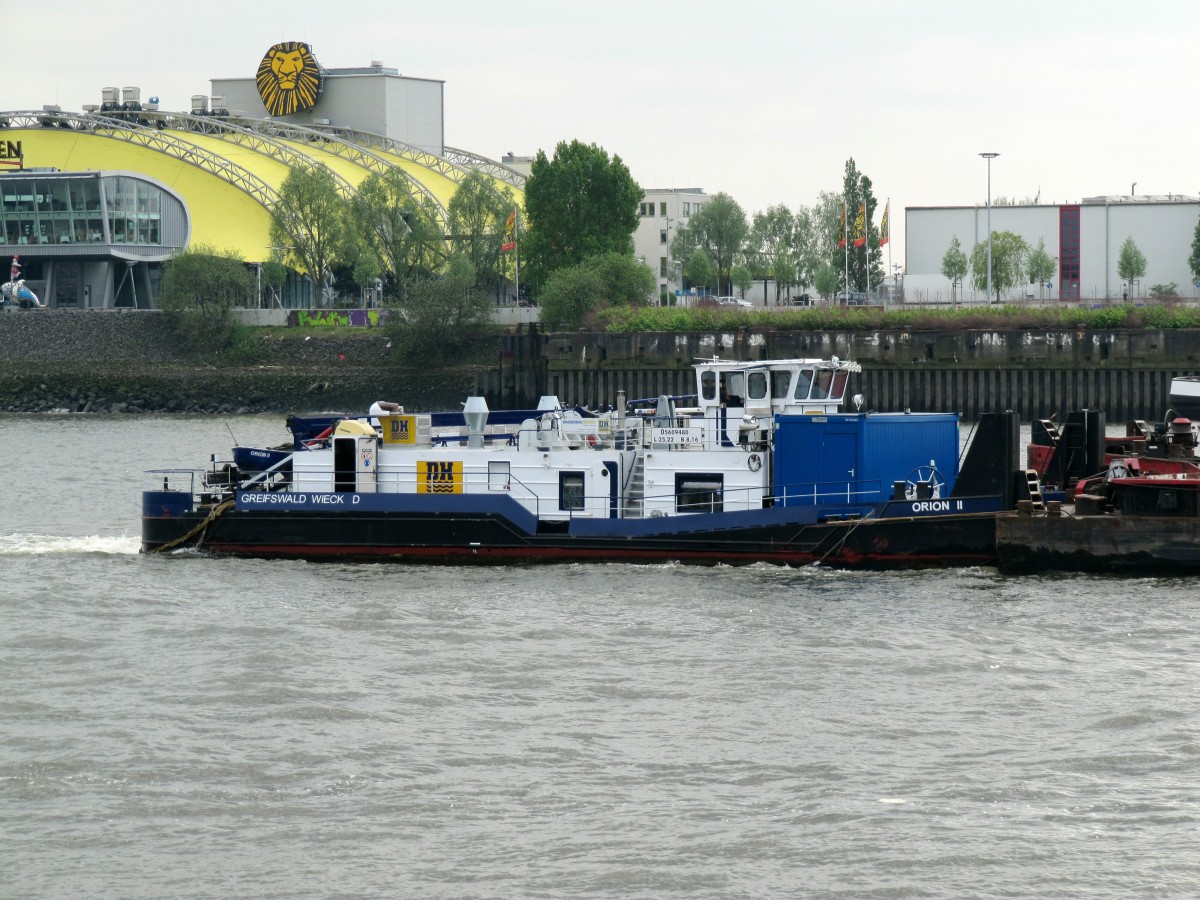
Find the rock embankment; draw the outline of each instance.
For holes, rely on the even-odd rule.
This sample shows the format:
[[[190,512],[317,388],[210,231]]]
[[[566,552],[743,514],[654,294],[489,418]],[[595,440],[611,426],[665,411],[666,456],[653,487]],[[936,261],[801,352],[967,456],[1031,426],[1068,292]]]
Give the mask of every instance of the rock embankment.
[[[229,413],[361,409],[377,399],[394,399],[413,409],[447,408],[471,393],[474,381],[470,371],[408,377],[381,332],[359,328],[327,333],[297,328],[281,336],[277,330],[263,330],[252,353],[253,363],[235,366],[215,357],[202,356],[181,345],[166,319],[156,311],[6,309],[0,315],[0,412],[39,412],[52,411],[135,413]]]

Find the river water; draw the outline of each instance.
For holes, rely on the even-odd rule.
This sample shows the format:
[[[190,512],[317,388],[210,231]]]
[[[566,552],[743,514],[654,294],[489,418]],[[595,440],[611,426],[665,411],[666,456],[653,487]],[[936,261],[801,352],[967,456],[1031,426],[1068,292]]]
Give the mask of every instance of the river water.
[[[743,569],[621,565],[469,569],[252,561],[138,554],[142,469],[198,465],[233,442],[279,444],[288,438],[280,416],[173,418],[0,415],[5,476],[0,501],[0,895],[7,897],[1017,897],[1195,895],[1200,882],[1200,604],[1194,579],[1006,578],[987,568],[891,575],[755,566]]]

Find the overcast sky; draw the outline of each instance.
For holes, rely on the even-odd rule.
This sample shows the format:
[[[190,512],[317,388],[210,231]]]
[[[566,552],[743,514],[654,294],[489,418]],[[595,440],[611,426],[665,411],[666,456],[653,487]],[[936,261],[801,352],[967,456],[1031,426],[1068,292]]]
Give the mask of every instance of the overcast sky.
[[[356,66],[379,60],[405,75],[444,80],[446,143],[496,159],[508,151],[525,156],[577,137],[621,156],[643,188],[694,187],[731,194],[749,214],[773,204],[812,205],[821,190],[839,191],[847,157],[871,178],[880,204],[891,198],[894,263],[903,263],[904,206],[983,204],[988,191],[983,150],[1002,154],[992,162],[992,195],[1063,203],[1102,194],[1165,194],[1200,194],[1200,4],[1196,0],[992,2],[686,2],[647,0],[405,3],[395,0],[167,3],[108,0],[103,3],[27,3],[7,18],[0,110],[36,109],[53,102],[72,112],[99,101],[102,86],[138,86],[169,110],[187,109],[192,94],[211,93],[210,78],[250,76],[272,43],[305,40],[324,68]]]

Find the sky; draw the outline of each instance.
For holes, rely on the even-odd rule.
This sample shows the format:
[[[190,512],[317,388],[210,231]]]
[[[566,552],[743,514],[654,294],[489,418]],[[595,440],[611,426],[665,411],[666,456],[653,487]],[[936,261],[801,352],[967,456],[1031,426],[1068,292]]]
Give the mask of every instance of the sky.
[[[1000,153],[991,163],[991,197],[1058,203],[1111,194],[1200,194],[1200,2],[1161,0],[1145,4],[1068,0],[989,2],[876,2],[609,0],[412,3],[382,0],[272,4],[207,0],[204,5],[108,0],[103,4],[63,2],[22,5],[17,33],[9,33],[0,85],[0,110],[37,110],[50,103],[72,111],[100,101],[103,86],[138,86],[167,110],[187,110],[192,94],[211,94],[211,78],[250,77],[267,48],[283,40],[307,41],[322,67],[364,66],[376,59],[408,76],[444,80],[445,143],[497,160],[508,151],[524,157],[575,138],[621,157],[643,188],[695,187],[731,195],[749,215],[776,204],[812,206],[822,191],[839,192],[847,159],[871,179],[877,202],[891,204],[892,263],[904,264],[904,207],[986,204],[989,169],[980,152]]]

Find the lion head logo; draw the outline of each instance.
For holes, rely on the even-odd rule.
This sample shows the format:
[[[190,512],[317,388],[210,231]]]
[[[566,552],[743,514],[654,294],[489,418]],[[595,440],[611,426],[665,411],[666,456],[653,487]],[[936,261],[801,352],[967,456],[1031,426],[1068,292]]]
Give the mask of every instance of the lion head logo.
[[[319,96],[321,85],[321,70],[307,43],[289,41],[273,45],[263,57],[257,71],[256,81],[259,94],[268,113],[273,116],[284,116],[314,107]]]

